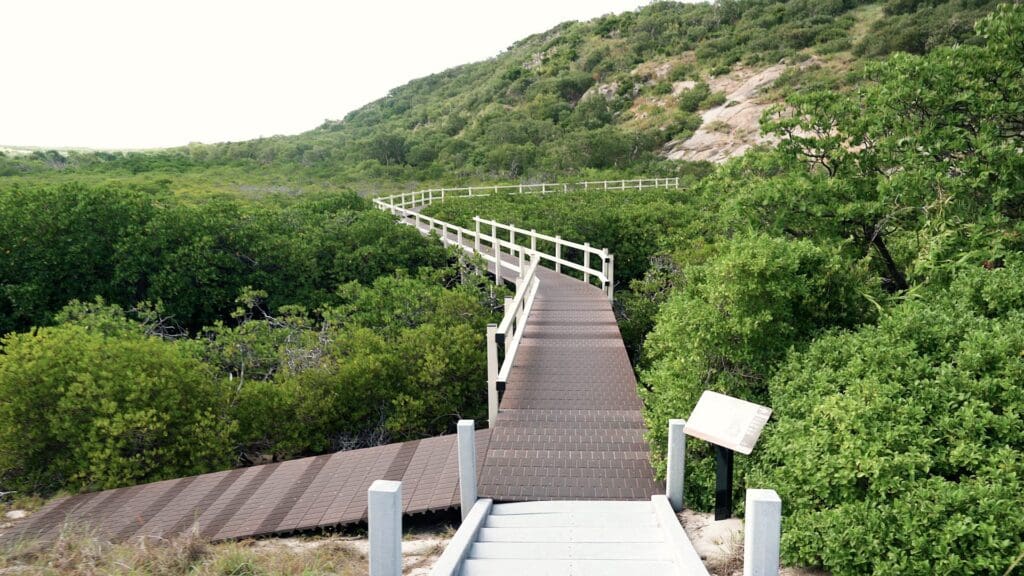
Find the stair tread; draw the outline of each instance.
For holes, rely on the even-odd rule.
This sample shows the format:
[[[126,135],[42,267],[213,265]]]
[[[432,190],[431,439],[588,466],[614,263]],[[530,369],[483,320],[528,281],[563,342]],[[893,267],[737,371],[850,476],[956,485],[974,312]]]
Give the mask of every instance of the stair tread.
[[[461,576],[621,576],[680,576],[678,569],[670,561],[607,560],[506,560],[468,559],[462,565]]]
[[[489,515],[483,527],[494,528],[535,527],[578,527],[623,526],[654,527],[659,526],[653,514],[640,514],[592,512],[556,512],[554,513],[540,514]]]
[[[498,542],[477,542],[471,548],[468,557],[472,559],[512,559],[535,560],[630,560],[653,561],[672,561],[672,552],[665,543],[520,543]]]
[[[664,535],[660,527],[642,527],[628,526],[606,527],[561,528],[541,527],[515,528],[481,528],[477,536],[477,542],[559,542],[592,543],[615,542],[623,543],[648,542],[664,542]]]
[[[653,514],[653,509],[649,501],[531,501],[529,502],[519,502],[495,504],[492,511],[492,515],[538,514],[545,513],[570,512],[605,513],[622,513]]]

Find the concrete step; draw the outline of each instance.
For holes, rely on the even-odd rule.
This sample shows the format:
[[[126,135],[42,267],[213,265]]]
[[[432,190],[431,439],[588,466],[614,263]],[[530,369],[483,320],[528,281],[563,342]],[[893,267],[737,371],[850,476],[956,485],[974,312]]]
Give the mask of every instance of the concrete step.
[[[562,528],[575,527],[616,526],[658,527],[658,522],[653,514],[642,514],[587,512],[572,513],[562,512],[557,513],[502,515],[490,515],[483,526],[489,528],[510,528],[541,527]]]
[[[468,559],[462,564],[461,576],[683,576],[671,562],[665,561],[609,560],[528,560]]]
[[[672,555],[666,544],[662,543],[535,543],[481,542],[476,542],[471,549],[468,558],[479,559],[526,559],[549,560],[634,560],[673,561]]]
[[[535,501],[495,504],[491,511],[492,515],[542,514],[556,513],[619,513],[644,515],[653,513],[653,508],[650,501],[581,501],[553,500],[551,501]]]
[[[660,543],[666,540],[660,527],[637,527],[625,525],[614,527],[554,528],[535,527],[531,528],[481,528],[477,536],[477,542],[557,543]]]

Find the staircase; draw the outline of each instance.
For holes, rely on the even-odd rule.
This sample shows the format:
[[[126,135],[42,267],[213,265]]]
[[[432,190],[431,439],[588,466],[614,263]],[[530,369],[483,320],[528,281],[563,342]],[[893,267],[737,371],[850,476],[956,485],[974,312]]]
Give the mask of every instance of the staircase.
[[[435,576],[529,576],[566,575],[609,576],[614,575],[669,576],[707,576],[707,572],[682,529],[666,498],[658,494],[647,501],[540,501],[496,504],[486,499],[477,502],[433,570]]]

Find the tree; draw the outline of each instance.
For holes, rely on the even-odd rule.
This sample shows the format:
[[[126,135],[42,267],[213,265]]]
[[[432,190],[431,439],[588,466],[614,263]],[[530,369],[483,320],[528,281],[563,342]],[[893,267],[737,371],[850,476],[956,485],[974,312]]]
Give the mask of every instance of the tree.
[[[233,426],[225,417],[226,399],[213,373],[196,356],[191,343],[173,343],[117,327],[103,331],[72,323],[4,337],[0,361],[0,476],[7,485],[29,492],[47,492],[61,487],[74,490],[110,488],[213,471],[228,467],[233,461],[230,442]],[[117,323],[104,323],[109,329]]]

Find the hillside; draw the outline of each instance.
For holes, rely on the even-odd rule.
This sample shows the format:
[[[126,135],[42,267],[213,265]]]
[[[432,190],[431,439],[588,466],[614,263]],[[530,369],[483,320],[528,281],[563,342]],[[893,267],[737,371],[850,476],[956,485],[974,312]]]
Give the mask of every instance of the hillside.
[[[69,179],[125,178],[151,186],[188,190],[226,189],[247,192],[295,191],[312,185],[377,187],[399,182],[543,179],[599,173],[665,175],[703,174],[707,169],[669,160],[720,161],[762,141],[756,125],[763,107],[793,91],[815,87],[842,88],[857,83],[860,63],[900,50],[919,54],[940,45],[973,41],[972,22],[992,9],[996,2],[890,0],[882,4],[849,0],[784,2],[747,0],[702,4],[658,2],[634,12],[606,16],[587,22],[569,22],[519,41],[497,57],[415,80],[337,121],[331,121],[300,135],[137,153],[66,153],[38,151],[28,156],[0,157],[0,176]]]

